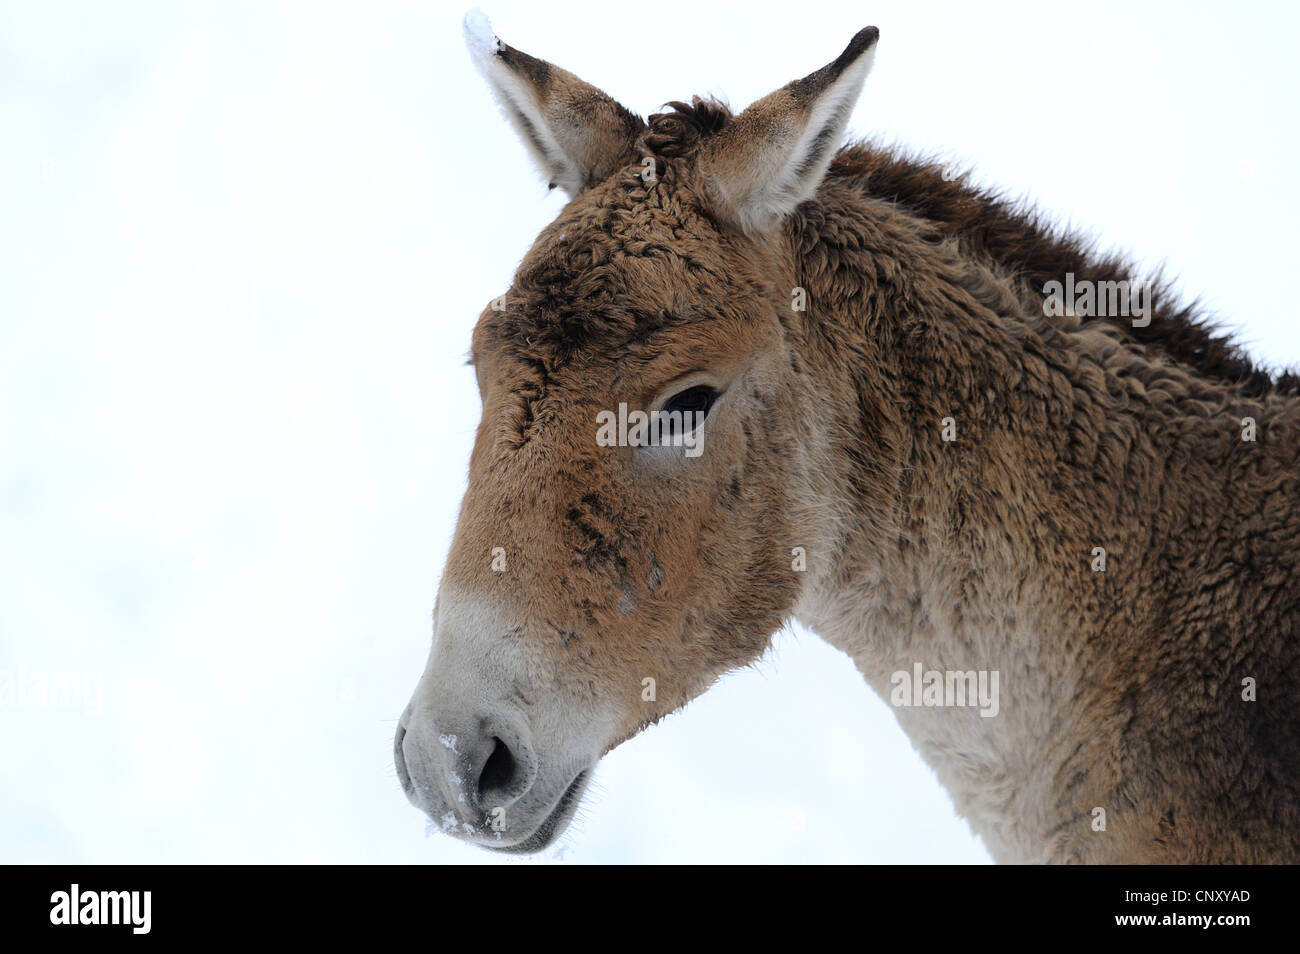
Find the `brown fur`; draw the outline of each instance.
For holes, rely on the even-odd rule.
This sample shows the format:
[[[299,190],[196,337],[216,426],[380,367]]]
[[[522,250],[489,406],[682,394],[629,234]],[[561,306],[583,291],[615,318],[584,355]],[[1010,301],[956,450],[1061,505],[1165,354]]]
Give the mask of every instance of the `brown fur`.
[[[1042,285],[1067,273],[1096,280],[1136,279],[1120,260],[1096,261],[1077,240],[1054,234],[1032,215],[944,177],[935,166],[862,143],[841,149],[816,194],[769,235],[749,236],[729,223],[699,159],[737,123],[724,106],[699,100],[651,117],[618,169],[579,193],[528,251],[501,310],[484,310],[471,347],[484,404],[464,506],[442,585],[505,608],[511,623],[501,638],[518,643],[531,663],[517,690],[525,713],[553,698],[621,713],[603,752],[696,696],[721,674],[758,658],[775,630],[806,603],[811,624],[853,634],[837,639],[869,676],[922,659],[1002,671],[1007,720],[1025,719],[1028,745],[943,751],[941,742],[917,742],[980,835],[1029,847],[993,852],[1010,860],[1220,862],[1300,861],[1300,559],[1300,378],[1268,376],[1203,319],[1160,290],[1149,328],[1118,320],[1044,317]],[[674,380],[701,369],[728,382],[727,405],[710,418],[706,454],[671,473],[625,449],[594,445],[595,414],[624,402],[643,409]],[[1055,703],[1049,718],[1036,718],[1018,693],[1026,684]],[[1042,789],[1042,818],[1018,816],[1022,789]],[[492,546],[517,555],[508,574],[487,570]],[[809,547],[807,574],[791,570],[791,549]],[[1089,568],[1094,546],[1109,553],[1106,573]],[[1258,680],[1258,702],[1242,701],[1242,678]],[[942,418],[957,420],[958,441],[940,440]],[[1245,416],[1258,421],[1258,441],[1240,440]],[[808,311],[790,309],[795,286],[807,289]],[[657,679],[658,700],[642,701],[642,678]],[[1110,815],[1106,832],[1089,826],[1097,805]],[[646,182],[640,156],[652,156],[658,179]],[[1001,641],[1001,633],[1036,633],[1032,642]],[[945,711],[908,719],[964,718]]]

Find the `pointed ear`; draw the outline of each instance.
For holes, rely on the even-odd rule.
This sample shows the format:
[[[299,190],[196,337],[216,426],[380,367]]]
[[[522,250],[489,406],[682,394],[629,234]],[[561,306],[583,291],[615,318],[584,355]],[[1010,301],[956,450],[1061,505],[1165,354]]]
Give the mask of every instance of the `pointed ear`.
[[[873,26],[860,31],[836,60],[806,77],[793,82],[751,105],[703,148],[696,167],[707,183],[715,213],[750,234],[766,232],[815,194],[837,149],[872,62],[879,31]]]
[[[489,21],[479,10],[472,10],[464,19],[465,39],[473,59],[551,187],[560,186],[571,196],[602,179],[625,160],[631,160],[634,143],[646,124],[606,94],[568,72],[506,45],[493,34]]]

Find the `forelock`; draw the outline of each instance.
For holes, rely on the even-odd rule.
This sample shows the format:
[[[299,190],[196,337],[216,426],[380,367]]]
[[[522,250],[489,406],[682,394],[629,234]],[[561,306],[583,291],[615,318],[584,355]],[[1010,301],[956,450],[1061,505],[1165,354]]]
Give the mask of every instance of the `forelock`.
[[[664,159],[691,158],[703,143],[725,129],[733,118],[729,108],[722,102],[696,96],[690,104],[678,101],[667,103],[669,111],[652,115],[639,143],[643,153]]]

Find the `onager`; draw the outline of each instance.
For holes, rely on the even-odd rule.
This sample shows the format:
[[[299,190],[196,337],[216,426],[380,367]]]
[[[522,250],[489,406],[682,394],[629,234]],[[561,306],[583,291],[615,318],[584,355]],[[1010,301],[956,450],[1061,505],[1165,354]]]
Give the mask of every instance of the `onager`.
[[[717,101],[675,102],[645,121],[574,75],[498,41],[481,15],[469,15],[465,32],[474,59],[544,175],[572,198],[524,257],[509,289],[481,312],[470,350],[483,404],[464,501],[437,598],[432,654],[396,732],[395,762],[408,798],[450,834],[489,848],[526,853],[548,846],[567,826],[602,755],[762,655],[775,631],[794,618],[851,657],[869,685],[895,705],[900,724],[994,858],[1003,862],[1300,862],[1300,485],[1300,378],[1261,370],[1193,309],[1035,218],[931,164],[863,143],[840,144],[873,58],[879,31],[864,28],[836,60],[734,114]]]

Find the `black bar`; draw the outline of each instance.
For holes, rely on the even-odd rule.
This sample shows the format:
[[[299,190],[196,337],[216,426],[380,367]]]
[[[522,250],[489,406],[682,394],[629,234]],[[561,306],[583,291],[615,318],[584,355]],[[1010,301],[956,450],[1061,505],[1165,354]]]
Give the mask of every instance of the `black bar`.
[[[517,925],[540,942],[548,932],[559,942],[601,923],[630,931],[627,944],[666,943],[688,921],[701,921],[705,933],[767,931],[782,923],[819,932],[839,923],[864,945],[889,935],[959,941],[1019,937],[1044,939],[1039,930],[1051,924],[1054,937],[1186,937],[1196,933],[1227,943],[1287,928],[1295,881],[1294,868],[1156,867],[912,867],[785,871],[710,868],[618,871],[602,875],[568,866],[542,873],[534,863],[489,869],[438,867],[8,866],[0,906],[7,939],[48,941],[74,937],[96,948],[103,942],[149,944],[158,939],[326,941],[333,944],[349,938],[399,941],[414,932],[434,948],[472,931]],[[61,895],[70,899],[74,883],[83,905],[89,893],[140,892],[129,910],[122,894],[90,909],[143,912],[144,892],[149,892],[148,932],[140,931],[142,918],[115,925],[52,924]],[[1209,917],[1209,925],[1189,921]]]

